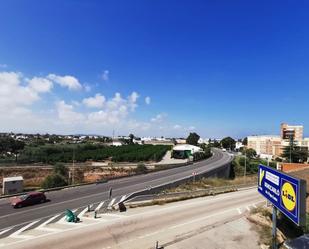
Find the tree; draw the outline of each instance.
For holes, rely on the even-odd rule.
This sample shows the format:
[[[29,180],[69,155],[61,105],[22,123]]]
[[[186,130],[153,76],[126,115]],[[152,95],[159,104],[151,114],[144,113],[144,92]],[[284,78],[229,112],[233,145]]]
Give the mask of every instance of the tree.
[[[248,138],[246,137],[242,140],[242,144],[246,146],[248,143]]]
[[[53,174],[48,176],[47,176],[41,185],[42,188],[45,189],[59,187],[66,186],[67,184],[67,182],[61,175],[57,174]]]
[[[194,133],[190,133],[186,140],[186,142],[187,144],[196,145],[198,144],[198,141],[200,137],[197,133],[193,132]]]
[[[257,154],[255,150],[251,148],[244,148],[242,151],[243,155],[246,155],[247,158],[251,159],[257,156]]]
[[[283,150],[282,157],[285,158],[285,161],[293,163],[302,163],[307,161],[308,157],[308,151],[307,147],[291,146],[286,146]]]
[[[226,149],[229,149],[234,150],[236,142],[233,138],[229,137],[226,137],[222,139],[221,142],[221,146]]]
[[[129,138],[130,138],[129,144],[133,144],[133,141],[135,137],[133,134],[129,134]]]
[[[17,162],[18,153],[25,147],[25,143],[23,141],[17,140],[11,137],[0,137],[0,153],[5,153],[9,152],[15,155],[15,161]]]
[[[57,174],[61,176],[66,179],[68,178],[68,174],[69,170],[68,169],[64,164],[60,163],[56,163],[53,168],[53,174]]]

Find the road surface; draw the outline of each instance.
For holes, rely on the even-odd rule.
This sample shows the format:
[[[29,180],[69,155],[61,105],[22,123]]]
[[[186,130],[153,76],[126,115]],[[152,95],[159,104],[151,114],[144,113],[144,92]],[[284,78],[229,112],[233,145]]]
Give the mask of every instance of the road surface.
[[[214,196],[194,199],[164,205],[130,209],[125,213],[119,213],[103,214],[97,219],[81,217],[81,223],[55,223],[44,226],[40,229],[29,230],[21,233],[17,233],[11,238],[0,239],[0,246],[12,249],[31,249],[35,248],[54,249],[114,249],[141,249],[154,248],[156,241],[166,249],[184,249],[227,248],[231,249],[258,248],[256,233],[252,231],[244,216],[251,209],[257,206],[265,204],[265,200],[258,194],[256,188]]]
[[[13,209],[9,204],[7,199],[0,200],[0,238],[8,236],[23,227],[35,221],[40,220],[36,225],[43,223],[51,217],[57,214],[62,213],[67,209],[77,209],[77,214],[83,210],[88,204],[94,204],[93,208],[99,207],[103,208],[112,203],[114,204],[127,197],[130,193],[148,188],[150,186],[154,186],[162,184],[191,175],[193,171],[198,173],[204,171],[208,171],[220,167],[233,159],[228,153],[224,153],[219,150],[214,150],[212,157],[204,161],[198,162],[192,165],[141,175],[124,178],[110,181],[107,183],[89,185],[80,187],[71,188],[53,192],[46,193],[47,197],[52,201],[43,204],[21,208],[22,209]],[[108,199],[109,191],[111,187],[113,190],[113,198]]]

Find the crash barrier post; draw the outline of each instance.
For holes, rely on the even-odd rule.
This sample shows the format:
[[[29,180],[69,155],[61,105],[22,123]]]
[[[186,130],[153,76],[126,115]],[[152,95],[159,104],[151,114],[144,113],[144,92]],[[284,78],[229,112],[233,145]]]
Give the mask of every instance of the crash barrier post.
[[[119,211],[121,212],[125,212],[127,209],[123,202],[119,202],[121,203],[118,203]]]

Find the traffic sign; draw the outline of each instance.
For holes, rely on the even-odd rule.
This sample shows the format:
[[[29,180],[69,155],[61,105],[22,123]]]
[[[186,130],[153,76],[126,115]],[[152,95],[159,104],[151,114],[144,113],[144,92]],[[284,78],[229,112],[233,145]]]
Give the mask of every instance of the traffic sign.
[[[279,210],[287,217],[299,226],[304,226],[306,223],[306,181],[304,180],[293,177],[287,174],[274,169],[263,165],[259,165],[258,182],[258,192],[264,196],[267,199]]]

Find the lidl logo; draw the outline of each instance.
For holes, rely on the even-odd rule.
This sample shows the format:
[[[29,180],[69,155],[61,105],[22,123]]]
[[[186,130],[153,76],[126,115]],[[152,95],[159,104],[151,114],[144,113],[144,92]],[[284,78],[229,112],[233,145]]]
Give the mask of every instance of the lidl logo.
[[[283,184],[281,190],[281,196],[282,202],[284,206],[288,211],[292,212],[295,210],[297,201],[296,198],[297,198],[295,189],[294,185],[287,181],[283,181]]]
[[[259,172],[259,186],[261,186],[262,182],[263,179],[265,174],[265,170],[260,169]]]

